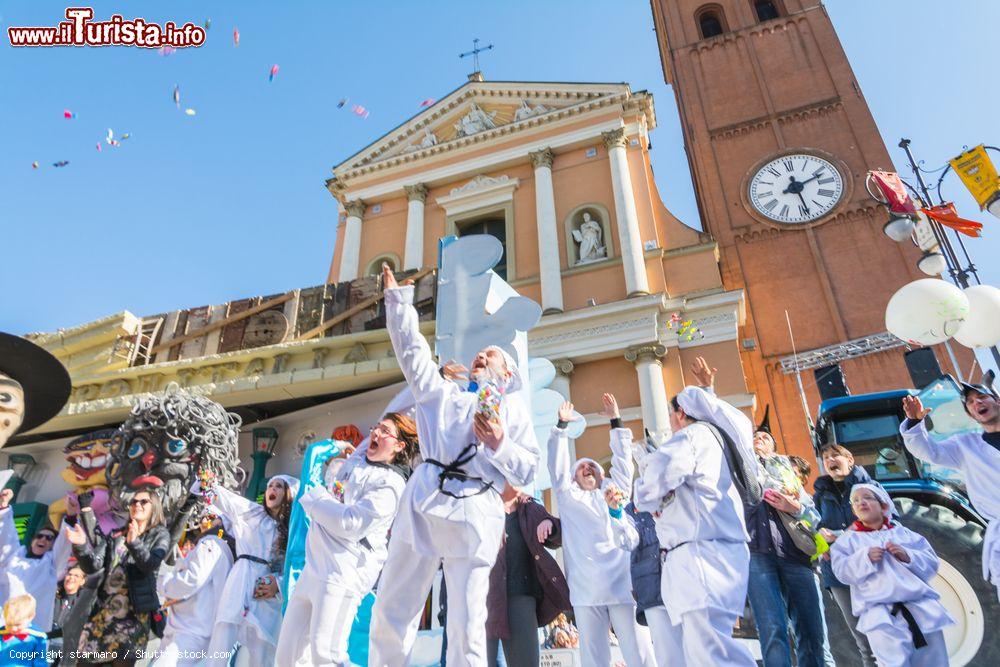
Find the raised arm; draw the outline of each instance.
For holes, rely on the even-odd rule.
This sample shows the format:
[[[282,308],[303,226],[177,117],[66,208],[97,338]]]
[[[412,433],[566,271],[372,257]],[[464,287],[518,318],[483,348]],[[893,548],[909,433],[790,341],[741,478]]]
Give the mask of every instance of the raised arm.
[[[52,550],[53,566],[57,574],[57,578],[61,579],[64,576],[72,550],[72,546],[67,537],[68,526],[62,525],[59,530],[54,542]]]
[[[201,589],[210,580],[216,565],[223,556],[222,545],[214,539],[207,539],[203,537],[184,561],[169,575],[159,580],[157,588],[161,598],[168,599],[181,600],[191,597]]]
[[[622,502],[623,506],[632,500],[633,479],[635,470],[632,458],[632,430],[623,427],[620,416],[620,412],[615,397],[609,393],[602,395],[603,407],[601,414],[610,420],[611,429],[609,446],[612,453],[610,476],[612,482],[625,494],[625,498]]]
[[[236,525],[252,518],[260,518],[267,513],[261,505],[243,496],[220,485],[216,484],[212,489],[215,494],[211,504],[214,513],[229,520],[235,529]],[[200,483],[196,482],[191,492],[197,493],[201,491]]]
[[[91,534],[85,534],[83,526],[79,523],[72,528],[76,536],[76,541],[71,540],[73,553],[79,565],[85,574],[93,574],[103,569],[108,539],[99,528]],[[92,515],[92,509],[84,508],[80,513],[81,523],[86,519],[88,513]]]
[[[569,439],[565,427],[555,426],[551,431],[547,446],[547,463],[553,490],[562,491],[569,489],[573,481],[569,450]]]
[[[639,546],[640,540],[639,534],[632,517],[628,511],[623,509],[620,516],[615,517],[612,513],[611,523],[614,540],[617,547],[625,551],[630,552],[634,550]]]
[[[384,265],[383,270],[384,296],[387,327],[397,360],[416,401],[423,402],[440,397],[441,392],[457,389],[456,385],[446,380],[441,376],[425,337],[420,333],[418,313],[412,304],[415,289],[413,285],[398,286],[390,269]]]
[[[0,509],[0,570],[6,569],[10,562],[19,551],[21,545],[18,539],[16,528],[14,525],[13,508],[6,506]]]
[[[299,499],[303,508],[312,520],[332,534],[351,541],[359,541],[368,535],[377,524],[395,515],[402,490],[386,480],[379,480],[365,490],[363,497],[358,502],[349,505],[339,502],[322,486],[313,487]]]
[[[146,536],[141,536],[130,542],[126,541],[127,548],[134,566],[144,573],[153,573],[158,569],[170,549],[170,533],[163,525],[151,528],[147,539],[142,538]]]
[[[924,408],[919,397],[913,396],[908,396],[903,398],[903,405],[906,418],[899,428],[906,448],[916,457],[935,464],[953,468],[960,468],[963,463],[962,448],[957,436],[938,442],[931,438],[926,428],[925,418],[931,409]]]
[[[689,426],[675,434],[655,452],[648,456],[646,469],[635,487],[634,503],[639,510],[654,513],[661,511],[669,495],[682,485],[696,471],[696,451],[691,432],[696,426]]]

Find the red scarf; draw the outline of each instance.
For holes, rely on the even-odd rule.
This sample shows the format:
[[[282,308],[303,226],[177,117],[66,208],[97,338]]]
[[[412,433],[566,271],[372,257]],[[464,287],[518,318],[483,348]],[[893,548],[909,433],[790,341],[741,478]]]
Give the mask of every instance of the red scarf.
[[[884,529],[890,529],[895,528],[888,518],[884,518],[882,526],[876,529],[869,528],[859,520],[854,522],[851,527],[851,529],[859,532],[875,532]]]

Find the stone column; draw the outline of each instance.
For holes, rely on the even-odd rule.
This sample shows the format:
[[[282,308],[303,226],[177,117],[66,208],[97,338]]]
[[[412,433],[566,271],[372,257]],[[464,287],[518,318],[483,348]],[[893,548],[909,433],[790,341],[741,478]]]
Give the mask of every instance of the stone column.
[[[649,290],[638,218],[626,152],[627,141],[623,127],[602,133],[605,146],[608,149],[615,207],[627,291],[629,297],[648,294]]]
[[[556,218],[551,168],[554,157],[553,151],[549,147],[529,154],[534,169],[536,209],[536,222],[539,252],[539,271],[543,314],[563,312],[560,261],[558,243],[558,224]]]
[[[403,265],[403,270],[420,269],[423,265],[424,239],[424,211],[428,188],[422,183],[404,187],[408,198],[408,210]]]
[[[666,349],[663,345],[655,343],[629,348],[624,357],[635,365],[639,384],[643,426],[653,434],[660,436],[670,432],[668,399],[662,371],[661,359],[666,353]]]
[[[568,401],[572,400],[570,394],[570,376],[575,368],[573,362],[568,359],[558,359],[552,361],[557,374],[548,388],[562,395],[564,400]],[[574,439],[569,439],[569,456],[571,462],[575,462],[577,458],[577,453]],[[558,510],[558,504],[554,493],[552,495],[552,506],[551,510],[554,515]],[[560,565],[564,565],[560,555],[558,558]],[[540,446],[544,448],[547,443],[539,443]],[[543,460],[547,455],[543,450],[542,456]],[[559,549],[556,554],[561,554],[563,550]]]
[[[366,206],[362,200],[353,200],[345,203],[344,207],[347,214],[344,236],[342,240],[343,248],[338,282],[350,281],[358,278],[360,257],[362,219]]]

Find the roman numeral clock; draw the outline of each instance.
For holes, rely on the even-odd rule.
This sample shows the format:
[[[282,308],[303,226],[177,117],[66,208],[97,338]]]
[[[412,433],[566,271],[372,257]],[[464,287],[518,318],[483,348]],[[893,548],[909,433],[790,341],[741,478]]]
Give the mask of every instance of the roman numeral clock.
[[[795,152],[778,156],[760,164],[748,174],[748,183],[745,191],[747,203],[752,212],[770,222],[792,225],[803,225],[817,222],[832,212],[843,198],[845,190],[845,179],[832,157],[822,157],[813,153]]]

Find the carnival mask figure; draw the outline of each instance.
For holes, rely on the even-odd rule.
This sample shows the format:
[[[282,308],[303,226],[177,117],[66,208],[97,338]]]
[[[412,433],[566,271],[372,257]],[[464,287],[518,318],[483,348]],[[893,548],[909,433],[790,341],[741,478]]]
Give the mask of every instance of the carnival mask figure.
[[[238,466],[237,443],[241,418],[209,399],[188,392],[171,383],[162,394],[141,398],[116,433],[111,445],[107,476],[113,497],[124,508],[132,496],[142,488],[154,488],[161,500],[171,533],[177,535],[186,527],[194,527],[202,511],[203,502],[200,496],[190,496],[189,491],[195,481],[211,478],[227,488],[238,488],[246,473]]]
[[[63,449],[68,465],[60,475],[70,488],[68,496],[75,500],[78,494],[87,492],[91,494],[90,505],[98,522],[105,534],[118,527],[120,523],[111,506],[105,471],[110,457],[109,452],[111,443],[116,431],[111,428],[81,435],[70,441]],[[49,522],[58,528],[66,511],[66,499],[60,498],[49,505]]]
[[[56,415],[68,400],[71,389],[70,377],[63,365],[50,353],[26,339],[6,333],[0,332],[0,449],[16,432],[26,432],[39,426]]]

